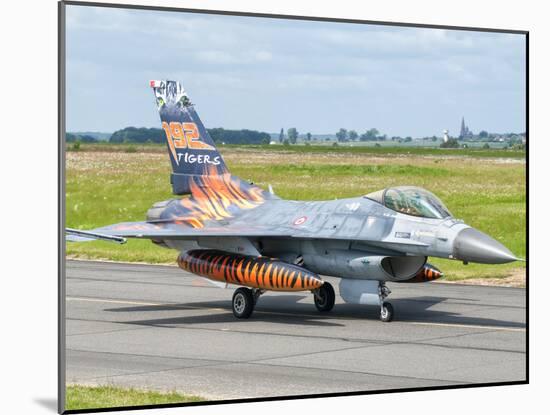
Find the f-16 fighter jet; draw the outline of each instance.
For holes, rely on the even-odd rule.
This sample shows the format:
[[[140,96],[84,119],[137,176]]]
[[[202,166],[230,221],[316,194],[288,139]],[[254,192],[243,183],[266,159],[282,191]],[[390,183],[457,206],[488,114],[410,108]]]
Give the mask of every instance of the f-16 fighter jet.
[[[388,188],[356,198],[326,201],[303,201],[283,200],[273,193],[232,175],[200,119],[186,92],[177,81],[150,81],[158,108],[172,166],[171,182],[173,193],[180,197],[156,203],[150,208],[145,221],[120,223],[88,231],[66,229],[67,239],[73,241],[100,239],[123,243],[129,238],[145,238],[160,246],[178,251],[177,264],[184,270],[207,278],[225,286],[237,286],[232,298],[233,314],[238,318],[249,318],[260,296],[267,291],[311,291],[316,309],[322,312],[329,312],[335,304],[335,290],[322,276],[328,275],[340,278],[339,293],[345,302],[379,306],[381,321],[392,321],[394,309],[386,299],[390,293],[386,282],[427,282],[442,277],[442,272],[426,262],[428,257],[437,257],[488,264],[500,264],[518,260],[509,250],[497,241],[452,216],[441,200],[427,190],[406,186]]]

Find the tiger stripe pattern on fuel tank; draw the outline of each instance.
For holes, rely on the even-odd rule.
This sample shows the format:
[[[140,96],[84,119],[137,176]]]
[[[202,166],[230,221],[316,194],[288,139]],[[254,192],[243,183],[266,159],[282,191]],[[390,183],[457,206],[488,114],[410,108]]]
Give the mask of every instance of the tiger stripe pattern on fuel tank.
[[[443,273],[433,265],[426,263],[422,269],[413,277],[410,279],[402,281],[398,281],[401,282],[412,283],[427,282],[436,280],[442,277]]]
[[[316,274],[298,266],[281,261],[275,258],[247,256],[214,250],[192,250],[180,254],[177,261],[180,268],[189,272],[214,280],[231,284],[276,291],[310,291],[318,288],[323,284],[323,280]]]

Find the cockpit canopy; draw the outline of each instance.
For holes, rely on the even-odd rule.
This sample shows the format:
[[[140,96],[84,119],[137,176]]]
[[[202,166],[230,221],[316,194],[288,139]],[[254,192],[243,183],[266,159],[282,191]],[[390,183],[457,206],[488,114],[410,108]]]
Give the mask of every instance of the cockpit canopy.
[[[427,218],[442,219],[452,216],[447,208],[440,199],[430,192],[422,188],[407,186],[401,186],[399,187],[394,187],[371,193],[365,196],[365,197],[382,204],[386,207],[397,212],[414,216]]]

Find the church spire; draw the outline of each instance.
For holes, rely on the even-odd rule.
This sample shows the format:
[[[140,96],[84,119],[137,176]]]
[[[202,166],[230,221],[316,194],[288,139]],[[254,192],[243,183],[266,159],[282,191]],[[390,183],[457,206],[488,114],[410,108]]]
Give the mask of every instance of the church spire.
[[[468,131],[466,126],[465,124],[464,115],[462,118],[460,131],[459,138],[460,139],[464,139],[468,135]]]

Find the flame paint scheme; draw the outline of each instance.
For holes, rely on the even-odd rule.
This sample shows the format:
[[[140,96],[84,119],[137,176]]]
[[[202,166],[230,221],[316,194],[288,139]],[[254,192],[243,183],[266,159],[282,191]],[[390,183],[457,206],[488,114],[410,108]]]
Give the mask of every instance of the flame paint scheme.
[[[313,292],[315,306],[321,311],[331,311],[335,301],[335,289],[319,275],[340,277],[339,292],[344,301],[380,306],[381,321],[390,321],[393,317],[393,307],[385,300],[390,292],[385,282],[429,282],[444,275],[426,261],[429,256],[472,262],[496,264],[519,260],[497,241],[454,218],[438,198],[426,190],[414,187],[393,187],[361,197],[339,200],[310,202],[282,200],[269,191],[231,175],[183,87],[175,81],[151,81],[166,140],[173,171],[170,178],[174,194],[182,197],[156,203],[147,213],[146,221],[115,224],[90,231],[67,229],[67,240],[78,241],[101,239],[122,243],[128,238],[146,238],[161,246],[179,251],[178,264],[183,269],[221,283],[240,286],[233,295],[233,312],[237,318],[249,318],[259,296],[267,290],[293,291],[304,290]]]

